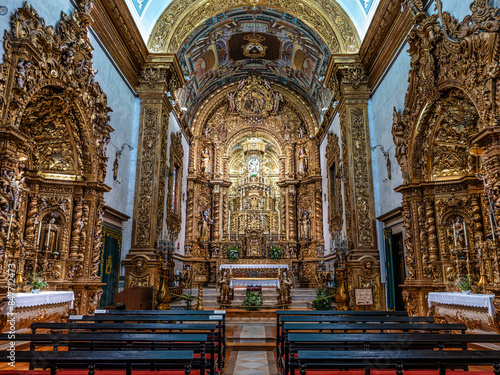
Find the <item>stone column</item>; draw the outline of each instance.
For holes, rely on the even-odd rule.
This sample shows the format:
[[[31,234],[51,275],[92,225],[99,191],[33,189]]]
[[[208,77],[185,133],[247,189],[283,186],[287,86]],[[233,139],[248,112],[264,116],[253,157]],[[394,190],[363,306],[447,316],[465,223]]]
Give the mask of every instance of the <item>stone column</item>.
[[[335,65],[330,77],[330,85],[338,91],[339,99],[338,111],[340,116],[341,124],[344,193],[345,198],[347,233],[350,244],[350,253],[348,259],[348,280],[351,308],[355,308],[354,303],[354,288],[367,287],[373,288],[374,296],[374,304],[373,309],[385,309],[385,303],[384,290],[380,282],[380,272],[379,251],[377,247],[373,184],[367,102],[370,94],[368,79],[363,66],[358,62],[356,57],[348,56],[335,57]]]

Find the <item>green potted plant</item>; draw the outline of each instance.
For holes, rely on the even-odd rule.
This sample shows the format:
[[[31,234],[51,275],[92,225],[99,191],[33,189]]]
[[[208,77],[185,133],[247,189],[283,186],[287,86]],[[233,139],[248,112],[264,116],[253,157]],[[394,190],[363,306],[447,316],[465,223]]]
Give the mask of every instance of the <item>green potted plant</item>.
[[[282,255],[282,251],[280,247],[273,245],[271,245],[269,249],[269,254],[270,258],[276,260],[280,259]]]
[[[191,310],[191,303],[193,299],[189,292],[188,293],[182,294],[179,295],[179,298],[184,299],[186,304],[186,310]]]
[[[328,290],[326,289],[318,288],[316,294],[316,298],[313,302],[312,305],[315,310],[319,310],[322,311],[326,310],[330,310],[331,306],[331,297],[329,297]]]
[[[456,282],[456,284],[463,294],[470,294],[471,292],[471,283],[470,276],[468,273],[467,275],[459,277]]]
[[[233,245],[229,247],[226,252],[227,256],[227,258],[231,261],[236,261],[238,260],[240,251],[236,246]]]
[[[32,293],[38,293],[41,292],[39,291],[48,287],[48,283],[44,281],[41,277],[42,272],[37,273],[34,271],[29,275],[28,280],[29,278],[28,284],[30,285],[30,289]]]
[[[263,304],[263,301],[260,295],[255,294],[253,291],[251,291],[247,293],[247,295],[245,301],[243,302],[243,306],[245,306],[247,311],[256,311],[260,310],[260,306],[264,305]]]

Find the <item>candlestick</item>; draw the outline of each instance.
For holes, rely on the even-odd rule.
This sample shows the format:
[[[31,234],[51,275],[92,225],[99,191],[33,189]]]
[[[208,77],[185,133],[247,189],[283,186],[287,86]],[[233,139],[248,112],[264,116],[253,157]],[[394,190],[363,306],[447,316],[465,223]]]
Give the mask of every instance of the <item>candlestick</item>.
[[[8,242],[10,238],[11,228],[13,217],[13,212],[11,212],[10,215],[10,220],[8,229],[7,238],[7,242]]]
[[[467,249],[468,246],[468,240],[467,231],[465,217],[463,220],[464,231],[465,245]]]
[[[457,248],[457,241],[456,230],[455,225],[456,224],[452,223],[453,232],[454,240],[454,247]]]

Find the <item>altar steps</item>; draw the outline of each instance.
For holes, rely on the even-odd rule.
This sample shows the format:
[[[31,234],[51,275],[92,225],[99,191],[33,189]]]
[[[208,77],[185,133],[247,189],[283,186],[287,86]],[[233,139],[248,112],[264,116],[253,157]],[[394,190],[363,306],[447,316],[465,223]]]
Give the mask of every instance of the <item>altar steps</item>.
[[[293,288],[291,292],[292,302],[291,309],[302,309],[306,310],[312,308],[311,303],[316,297],[316,288]],[[214,288],[203,288],[203,306],[205,310],[215,310],[219,309],[219,305],[217,302],[217,298],[219,295],[219,291]],[[259,312],[263,312],[266,310],[275,308],[277,301],[277,291],[273,288],[263,288],[263,309]],[[245,288],[237,288],[234,293],[234,297],[232,305],[235,309],[241,307],[245,298]],[[186,304],[184,300],[178,300],[171,303],[171,308],[185,308]],[[197,297],[197,288],[183,290],[183,294],[189,294],[195,298]],[[192,301],[192,309],[196,309],[196,301]]]

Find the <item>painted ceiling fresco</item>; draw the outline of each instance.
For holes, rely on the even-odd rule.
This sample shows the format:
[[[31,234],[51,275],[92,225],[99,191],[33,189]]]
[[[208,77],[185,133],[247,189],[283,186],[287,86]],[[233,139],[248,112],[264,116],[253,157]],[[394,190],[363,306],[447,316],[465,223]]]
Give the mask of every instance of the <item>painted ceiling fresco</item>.
[[[274,81],[293,89],[304,97],[315,110],[315,114],[319,123],[331,100],[331,92],[323,86],[323,82],[331,55],[327,48],[317,35],[299,20],[276,9],[262,8],[260,12],[255,14],[248,13],[248,8],[238,8],[210,18],[189,38],[179,52],[178,57],[188,85],[176,94],[180,106],[189,110],[186,114],[189,122],[204,98],[215,89],[225,84],[243,79],[250,74],[259,75],[264,79]]]

